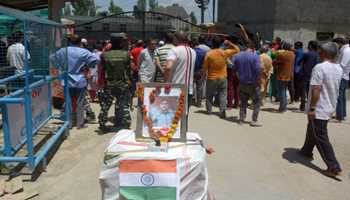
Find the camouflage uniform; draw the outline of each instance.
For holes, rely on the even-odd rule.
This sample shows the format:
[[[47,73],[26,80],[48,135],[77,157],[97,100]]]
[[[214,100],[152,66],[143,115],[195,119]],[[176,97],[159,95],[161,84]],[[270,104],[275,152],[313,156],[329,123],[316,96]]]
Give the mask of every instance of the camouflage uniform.
[[[100,128],[103,129],[108,120],[108,112],[115,98],[115,113],[114,124],[116,127],[129,128],[131,119],[129,109],[129,99],[130,93],[129,86],[131,78],[130,63],[131,59],[128,52],[124,50],[112,50],[102,54],[102,62],[106,75],[106,84],[104,88],[98,92],[98,96],[101,108],[101,110],[98,118],[99,122]]]

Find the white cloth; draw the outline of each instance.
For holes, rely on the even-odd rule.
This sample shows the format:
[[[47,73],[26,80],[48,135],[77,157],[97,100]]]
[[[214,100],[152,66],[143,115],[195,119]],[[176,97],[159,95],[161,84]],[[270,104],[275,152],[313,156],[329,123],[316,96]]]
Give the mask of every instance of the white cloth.
[[[321,91],[320,96],[315,109],[316,115],[316,119],[325,120],[329,120],[332,116],[335,111],[337,103],[337,99],[339,94],[339,89],[340,83],[343,73],[343,71],[339,64],[336,64],[326,61],[315,66],[312,72],[310,84],[310,87],[314,86],[321,86]],[[310,101],[308,103],[308,111],[310,108],[310,106],[312,89],[310,88],[309,93],[309,97]]]
[[[119,162],[126,159],[130,160],[177,160],[180,177],[180,199],[187,200],[209,200],[213,198],[209,193],[208,188],[208,176],[205,158],[206,154],[205,150],[201,145],[197,145],[200,138],[196,133],[187,133],[188,141],[186,145],[174,147],[182,143],[171,142],[168,152],[163,152],[147,151],[148,146],[146,143],[136,142],[135,139],[135,133],[130,130],[121,130],[112,138],[109,145],[105,151],[105,155],[116,154],[120,156],[104,161],[101,169],[99,178],[102,191],[102,200],[116,200],[120,198],[119,193]],[[120,153],[123,152],[127,152],[129,151],[137,151],[139,152]]]
[[[142,50],[139,56],[139,66],[140,64],[139,71],[140,81],[143,83],[147,83],[154,82],[156,73],[155,56],[154,51],[150,51],[147,47],[146,49]]]
[[[23,72],[24,68],[25,54],[25,48],[23,44],[21,43],[15,43],[10,46],[7,51],[7,60],[10,65],[16,67],[17,71],[17,73],[19,73]],[[28,57],[28,61],[30,59],[30,55],[28,51],[27,53]]]
[[[184,84],[188,87],[188,91],[191,96],[193,93],[193,77],[195,65],[196,56],[196,52],[191,48],[186,46],[177,46],[170,50],[168,54],[167,60],[171,60],[175,62],[174,63],[171,70],[171,83],[180,84]]]
[[[346,80],[349,80],[350,66],[350,48],[348,43],[347,45],[345,45],[340,49],[340,53],[339,57],[338,62],[342,68],[343,70],[343,74],[342,78]]]

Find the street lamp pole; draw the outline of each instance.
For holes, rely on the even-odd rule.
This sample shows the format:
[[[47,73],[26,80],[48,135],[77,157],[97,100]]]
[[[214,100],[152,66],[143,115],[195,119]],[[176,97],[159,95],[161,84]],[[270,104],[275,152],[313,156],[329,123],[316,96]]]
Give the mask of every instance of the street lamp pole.
[[[212,6],[213,12],[213,17],[212,15],[213,19],[213,23],[215,23],[216,18],[215,14],[216,16],[216,0],[213,0],[213,8]]]
[[[208,5],[210,0],[195,0],[195,3],[199,5],[198,6],[201,10],[201,24],[204,24],[204,15],[206,8],[207,10],[207,5]]]

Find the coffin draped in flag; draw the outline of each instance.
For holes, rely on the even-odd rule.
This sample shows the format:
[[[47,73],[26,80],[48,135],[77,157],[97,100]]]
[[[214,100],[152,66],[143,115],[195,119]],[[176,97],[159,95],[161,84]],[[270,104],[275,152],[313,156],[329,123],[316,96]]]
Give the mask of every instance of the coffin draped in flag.
[[[180,181],[177,166],[177,160],[121,160],[119,167],[119,171],[120,193],[121,197],[130,200],[179,200],[179,189]]]

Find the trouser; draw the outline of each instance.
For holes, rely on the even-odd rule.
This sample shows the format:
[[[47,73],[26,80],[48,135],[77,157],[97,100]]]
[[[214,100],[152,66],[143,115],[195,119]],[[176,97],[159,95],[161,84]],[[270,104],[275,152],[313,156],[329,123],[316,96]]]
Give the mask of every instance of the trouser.
[[[280,103],[279,111],[286,111],[287,109],[287,103],[288,105],[287,98],[287,92],[286,94],[287,90],[288,84],[289,81],[283,81],[277,80],[277,84],[278,90],[279,96],[278,94]]]
[[[288,81],[288,86],[287,86],[289,93],[290,97],[290,101],[293,102],[295,98],[295,91],[294,82],[295,81],[292,80]]]
[[[95,120],[95,114],[92,109],[91,106],[90,102],[88,100],[88,94],[86,89],[86,92],[84,100],[84,110],[86,114],[86,116],[88,119],[89,120]]]
[[[86,94],[86,88],[69,88],[69,94],[72,101],[71,102],[71,110],[73,114],[75,112],[77,124],[77,127],[81,127],[83,126],[85,121],[84,112],[84,105]],[[70,126],[71,128],[72,126],[72,121],[71,119]],[[72,115],[72,119],[74,118]]]
[[[242,84],[241,82],[240,87],[240,119],[241,121],[245,120],[247,111],[249,97],[253,99],[253,108],[252,121],[256,122],[258,119],[258,117],[260,110],[261,103],[260,86],[258,86],[254,84]]]
[[[265,99],[267,95],[268,88],[268,84],[270,80],[269,77],[268,77],[264,75],[262,75],[261,78],[261,100],[263,105],[263,102]]]
[[[339,93],[336,110],[336,119],[339,120],[344,120],[347,115],[346,106],[346,91],[348,84],[348,80],[342,79],[340,84]]]
[[[278,83],[277,82],[276,69],[274,69],[274,71],[272,75],[271,74],[270,83],[270,93],[271,97],[275,97],[277,102],[278,101],[279,101]]]
[[[303,85],[301,97],[301,101],[300,108],[301,110],[305,110],[306,101],[308,97],[309,90],[310,80],[305,80],[304,78],[303,83]]]
[[[203,93],[204,87],[204,81],[200,75],[201,72],[196,72],[195,79],[195,88],[194,92],[195,96],[195,104],[197,105],[201,105],[201,104],[203,97],[204,91]]]
[[[225,78],[222,79],[208,80],[207,79],[206,86],[206,108],[208,112],[212,112],[213,98],[217,94],[219,97],[219,101],[220,113],[222,113],[226,111],[227,102],[227,79]]]
[[[297,101],[299,101],[302,96],[304,85],[303,87],[304,82],[303,84],[303,79],[299,74],[295,74],[294,79],[294,99],[292,100]]]
[[[138,81],[139,77],[138,72],[133,72],[132,75],[131,80],[132,78],[131,82],[131,86],[130,91],[131,89],[131,95],[134,96],[135,94],[136,89],[136,85]]]
[[[91,99],[91,101],[95,101],[96,97],[96,90],[89,90],[89,94]]]
[[[228,100],[227,106],[229,107],[233,107],[233,105],[238,106],[239,104],[239,81],[237,76],[234,70],[230,69],[226,69],[228,70],[228,84],[227,89],[228,87],[227,96],[227,102]],[[234,104],[233,102],[234,100]]]
[[[108,121],[108,114],[109,110],[112,105],[114,98],[115,100],[115,110],[114,125],[117,127],[129,128],[130,126],[131,119],[129,109],[129,88],[119,88],[105,87],[105,88],[98,92],[98,96],[100,104],[101,110],[98,118],[100,127],[105,127],[105,126]]]
[[[333,169],[337,171],[341,171],[341,168],[337,160],[332,146],[329,140],[327,127],[328,123],[328,121],[326,120],[322,120],[316,119],[308,122],[306,137],[305,142],[301,150],[304,154],[312,156],[313,148],[316,146],[322,158],[326,164],[329,169]]]

